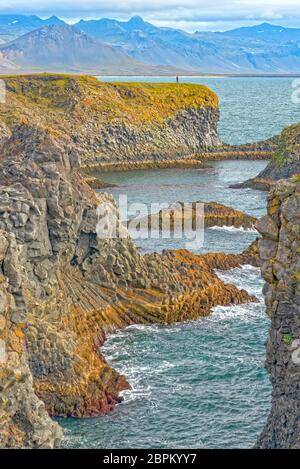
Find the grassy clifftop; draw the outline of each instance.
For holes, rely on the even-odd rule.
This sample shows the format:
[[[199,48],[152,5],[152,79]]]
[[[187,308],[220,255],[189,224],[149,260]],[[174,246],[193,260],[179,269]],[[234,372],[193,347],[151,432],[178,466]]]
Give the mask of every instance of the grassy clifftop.
[[[93,77],[77,75],[49,74],[33,75],[11,76],[4,77],[7,92],[5,104],[0,104],[0,142],[17,124],[26,124],[48,130],[58,140],[65,137],[76,146],[83,164],[112,164],[116,162],[132,165],[146,161],[178,159],[220,144],[217,133],[218,111],[218,97],[206,86],[192,84],[128,83],[103,83]]]
[[[187,108],[218,107],[218,98],[207,86],[189,84],[133,83],[106,83],[100,82],[94,77],[75,75],[54,75],[42,74],[40,75],[29,75],[4,77],[7,89],[7,104],[1,106],[1,120],[9,124],[14,123],[21,118],[45,118],[49,125],[57,123],[54,115],[58,114],[60,119],[67,120],[74,114],[79,118],[87,113],[101,121],[124,120],[136,125],[154,122],[160,122],[175,115],[179,111]]]

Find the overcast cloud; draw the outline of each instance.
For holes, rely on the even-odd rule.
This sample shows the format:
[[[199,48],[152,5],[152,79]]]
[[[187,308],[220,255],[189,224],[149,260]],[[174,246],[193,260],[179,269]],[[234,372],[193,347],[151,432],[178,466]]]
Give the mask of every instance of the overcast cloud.
[[[43,17],[56,15],[72,22],[82,18],[86,19],[107,17],[126,20],[135,15],[140,15],[145,19],[157,25],[175,27],[191,31],[198,30],[222,30],[245,25],[251,25],[265,21],[285,26],[300,27],[300,17],[299,0],[199,0],[107,0],[51,0],[42,2],[38,0],[16,0],[10,1],[0,0],[0,13],[13,13],[36,14]]]

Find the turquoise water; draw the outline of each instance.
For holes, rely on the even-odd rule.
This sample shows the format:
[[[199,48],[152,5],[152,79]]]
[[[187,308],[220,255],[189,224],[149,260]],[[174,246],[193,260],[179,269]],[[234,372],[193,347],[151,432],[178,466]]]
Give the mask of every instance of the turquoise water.
[[[111,414],[93,419],[60,421],[65,429],[64,447],[121,448],[243,448],[252,447],[265,422],[270,406],[271,387],[264,368],[265,342],[267,337],[268,321],[264,311],[261,280],[259,270],[249,266],[217,274],[223,279],[247,290],[259,298],[261,303],[230,307],[216,307],[210,317],[172,326],[133,326],[108,337],[103,351],[112,366],[127,376],[134,389],[124,392],[124,401]],[[248,179],[263,169],[265,162],[231,161],[213,163],[203,169],[136,171],[125,173],[101,173],[101,178],[119,185],[109,191],[118,199],[119,194],[126,194],[129,202],[165,202],[211,200],[221,202],[256,216],[264,215],[266,208],[266,193],[249,189],[231,190],[227,185]],[[199,81],[208,84],[219,93],[221,105],[220,133],[227,142],[238,143],[270,137],[286,125],[300,120],[299,109],[290,102],[291,80],[284,78],[212,79],[200,80],[195,78],[188,81]],[[256,232],[223,229],[219,230],[210,229],[205,231],[205,242],[199,252],[215,251],[240,252],[257,236]],[[186,247],[184,240],[137,240],[142,251],[160,251],[164,248]]]

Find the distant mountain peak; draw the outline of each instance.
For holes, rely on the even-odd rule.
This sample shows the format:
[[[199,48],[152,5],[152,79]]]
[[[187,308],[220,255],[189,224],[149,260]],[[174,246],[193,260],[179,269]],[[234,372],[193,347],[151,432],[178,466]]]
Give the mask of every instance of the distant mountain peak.
[[[285,30],[285,28],[281,26],[272,24],[270,23],[265,22],[258,25],[253,26],[252,29],[252,30],[256,30],[258,32],[270,33],[273,32],[280,32]]]
[[[156,27],[150,23],[145,21],[141,16],[134,16],[127,22],[123,23],[124,27],[128,30],[128,29],[132,31],[135,30],[142,30],[144,31],[156,29]]]
[[[253,28],[259,29],[261,28],[268,29],[272,29],[276,28],[274,29],[281,28],[279,29],[283,28],[281,26],[272,24],[267,22],[264,22],[258,25],[253,26]]]
[[[88,38],[84,32],[75,27],[63,22],[55,24],[47,24],[40,28],[34,30],[8,43],[1,45],[1,50],[5,51],[12,49],[10,48],[21,50],[28,50],[28,48],[38,49],[39,45],[43,41],[42,45],[45,50],[51,45],[63,44],[66,46],[70,47],[78,40],[83,40],[91,44],[97,42],[92,38]],[[45,51],[37,51],[42,53]]]
[[[300,28],[290,28],[266,22],[251,26],[245,26],[225,32],[216,32],[200,31],[193,34],[171,28],[158,27],[146,21],[137,14],[127,21],[105,18],[79,21],[76,25],[67,24],[56,16],[45,19],[34,16],[0,14],[0,70],[11,65],[49,68],[49,64],[65,69],[82,70],[112,70],[111,63],[116,68],[119,75],[121,68],[127,74],[145,67],[176,67],[176,70],[197,71],[211,73],[300,73]]]
[[[145,21],[142,17],[137,15],[132,17],[127,21],[119,21],[114,19],[104,18],[96,20],[81,20],[74,25],[91,37],[112,44],[117,43],[122,35],[127,35],[131,36],[134,35],[138,37],[145,34],[155,32],[159,29],[150,23]]]
[[[48,22],[53,24],[57,23],[58,24],[64,24],[65,22],[56,16],[54,15],[52,15],[52,16],[44,20],[44,22],[48,23]]]
[[[288,29],[283,27],[279,25],[275,25],[267,22],[263,22],[263,23],[257,25],[240,27],[232,30],[227,31],[223,34],[238,34],[245,33],[249,34],[264,33],[268,34],[275,33],[292,30],[292,28]]]
[[[128,22],[128,24],[132,24],[137,25],[141,24],[141,25],[145,24],[145,22],[141,16],[136,15],[132,17]]]
[[[22,37],[26,37],[31,36],[31,37],[38,36],[41,34],[56,33],[62,35],[67,35],[65,34],[71,35],[75,34],[83,36],[86,36],[86,34],[75,27],[66,23],[62,22],[63,23],[56,23],[46,24],[46,25],[31,32],[26,34],[25,36],[21,36],[19,39],[22,40]],[[19,40],[17,38],[17,40],[13,41],[15,42]],[[92,37],[90,40],[93,41]]]

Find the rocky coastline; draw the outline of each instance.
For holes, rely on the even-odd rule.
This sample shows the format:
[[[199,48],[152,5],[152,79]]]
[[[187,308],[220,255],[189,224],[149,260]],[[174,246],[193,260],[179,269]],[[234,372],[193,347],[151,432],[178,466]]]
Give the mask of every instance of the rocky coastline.
[[[101,161],[90,163],[86,163],[81,166],[81,171],[83,175],[92,176],[98,172],[123,172],[135,170],[156,169],[185,168],[197,168],[206,167],[211,161],[234,160],[271,160],[273,152],[273,148],[267,146],[261,150],[257,150],[255,145],[245,150],[244,145],[239,146],[220,146],[220,149],[212,149],[208,151],[193,154],[189,154],[183,158],[181,157],[173,159],[173,157],[163,158],[152,157],[151,159],[116,162],[105,162]]]
[[[257,301],[246,292],[221,281],[214,272],[215,268],[229,268],[257,260],[255,248],[239,256],[221,254],[195,255],[187,251],[167,252],[142,256],[129,238],[102,240],[97,237],[97,207],[102,203],[109,204],[112,210],[117,210],[112,199],[105,194],[96,194],[79,174],[80,162],[76,149],[68,139],[56,141],[51,132],[39,127],[21,125],[16,127],[3,148],[0,181],[0,210],[2,290],[2,300],[0,341],[5,347],[6,359],[0,364],[1,382],[0,420],[6,422],[1,438],[1,447],[55,447],[59,445],[61,431],[47,416],[93,416],[110,411],[120,400],[119,393],[130,386],[126,379],[110,367],[100,352],[107,332],[135,323],[171,323],[208,315],[213,306]],[[17,376],[13,371],[18,363]]]
[[[0,119],[0,147],[9,138],[14,127],[22,123],[43,126],[51,131],[57,139],[67,136],[77,148],[80,155],[83,174],[92,175],[96,171],[125,171],[136,169],[199,167],[205,162],[224,159],[270,159],[277,139],[245,145],[226,145],[219,139],[217,129],[219,114],[217,96],[205,86],[185,84],[117,83],[103,83],[92,77],[76,75],[44,74],[13,76],[3,77],[6,84],[6,104],[3,104]]]
[[[103,83],[92,77],[76,75],[55,75],[41,74],[15,77],[3,77],[6,85],[6,103],[2,105],[2,111],[0,119],[2,132],[1,140],[5,141],[15,126],[22,123],[43,126],[53,133],[56,139],[67,137],[76,145],[83,167],[96,166],[100,168],[110,164],[125,165],[161,164],[165,164],[170,160],[174,162],[189,159],[189,156],[221,144],[217,131],[219,115],[217,96],[206,86],[186,84],[134,83]]]
[[[203,150],[174,158],[174,155],[168,156],[153,156],[149,159],[140,158],[138,159],[127,159],[124,161],[117,161],[114,157],[112,161],[90,161],[82,164],[81,169],[83,175],[92,176],[98,172],[121,171],[121,172],[142,169],[188,168],[197,168],[202,167],[211,161],[230,160],[270,160],[276,149],[276,139],[271,139],[266,141],[239,145],[230,145],[219,142],[217,146],[207,147]],[[143,155],[143,151],[141,148],[141,155]]]

